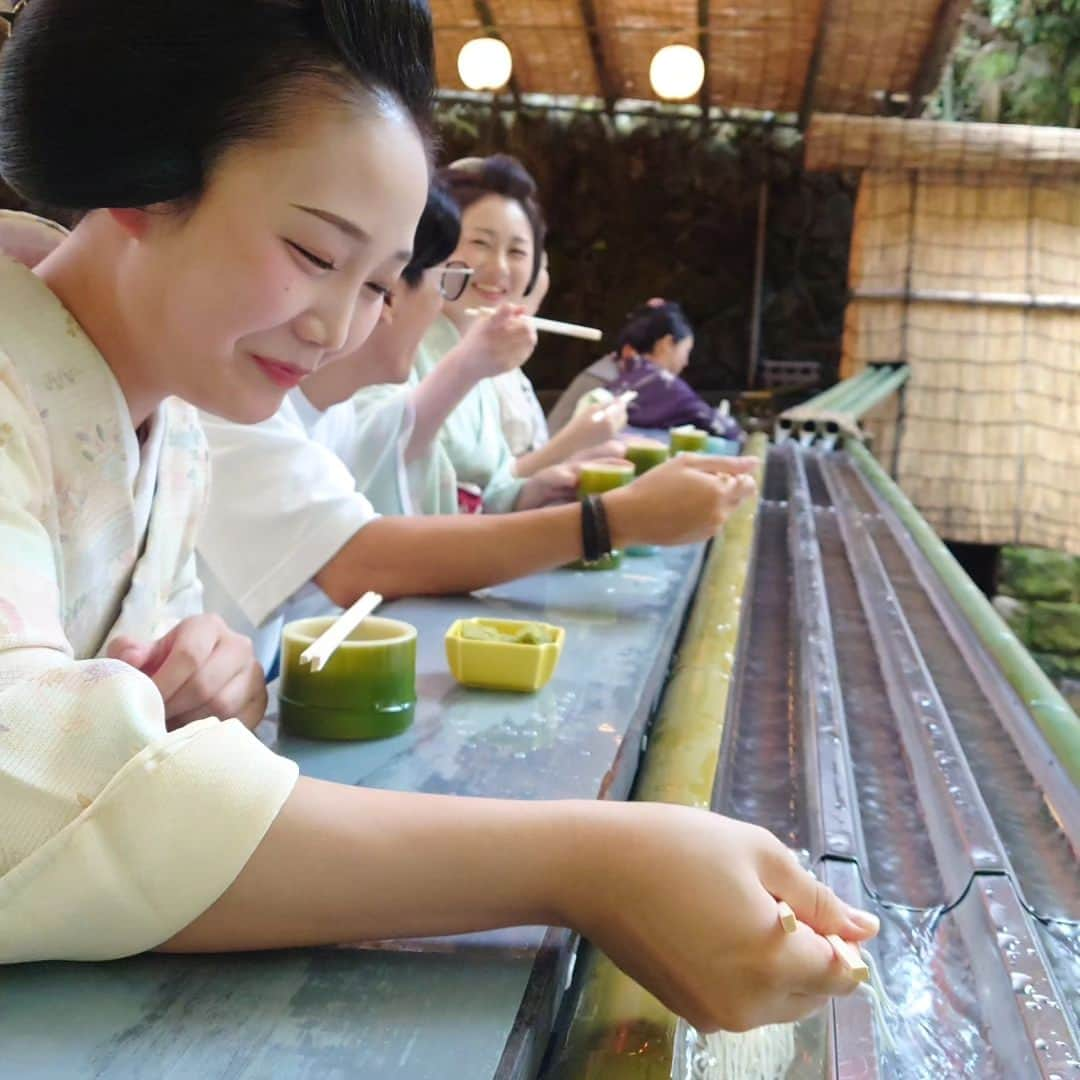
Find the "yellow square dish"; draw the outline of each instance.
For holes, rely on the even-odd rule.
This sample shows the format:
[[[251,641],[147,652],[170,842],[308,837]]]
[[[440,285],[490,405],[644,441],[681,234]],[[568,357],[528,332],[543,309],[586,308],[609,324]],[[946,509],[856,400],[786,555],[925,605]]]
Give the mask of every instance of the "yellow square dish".
[[[551,624],[527,621],[474,618],[456,620],[447,631],[445,638],[447,657],[451,672],[459,683],[470,687],[525,692],[533,692],[544,686],[554,674],[565,639],[565,629]],[[466,624],[473,624],[507,634],[514,634],[529,626],[540,626],[551,632],[554,639],[549,643],[535,644],[473,639],[461,635]]]

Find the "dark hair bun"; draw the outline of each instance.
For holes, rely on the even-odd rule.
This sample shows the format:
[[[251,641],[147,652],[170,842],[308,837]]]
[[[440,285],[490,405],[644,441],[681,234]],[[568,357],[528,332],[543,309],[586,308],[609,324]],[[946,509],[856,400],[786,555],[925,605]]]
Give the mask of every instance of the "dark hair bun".
[[[412,289],[418,285],[424,271],[445,261],[457,247],[460,236],[460,211],[442,183],[435,178],[429,188],[426,205],[416,230],[412,258],[402,272],[402,278]]]
[[[71,210],[146,205],[199,195],[216,160],[232,144],[272,134],[289,104],[296,102],[297,78],[317,78],[339,87],[343,97],[361,92],[391,96],[407,108],[426,133],[435,76],[431,24],[425,0],[235,0],[199,7],[173,0],[33,0],[17,16],[14,32],[0,54],[0,174],[24,199]]]
[[[615,351],[621,354],[624,348],[629,347],[638,354],[646,354],[652,351],[658,341],[670,334],[677,343],[693,333],[692,327],[683,310],[677,302],[656,298],[652,298],[629,315],[617,339]]]

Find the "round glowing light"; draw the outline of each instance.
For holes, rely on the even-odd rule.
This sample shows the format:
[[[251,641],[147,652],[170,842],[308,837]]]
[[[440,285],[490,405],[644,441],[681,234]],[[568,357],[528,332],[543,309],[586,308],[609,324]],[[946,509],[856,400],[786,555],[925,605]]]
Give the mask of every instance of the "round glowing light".
[[[461,48],[458,58],[458,70],[461,80],[469,89],[478,91],[497,90],[509,81],[512,71],[512,59],[510,51],[503,41],[494,38],[484,37],[470,40]]]
[[[666,100],[682,100],[694,96],[700,89],[704,81],[705,67],[701,54],[695,49],[686,45],[671,45],[660,49],[651,60],[649,75],[652,88],[658,96]]]

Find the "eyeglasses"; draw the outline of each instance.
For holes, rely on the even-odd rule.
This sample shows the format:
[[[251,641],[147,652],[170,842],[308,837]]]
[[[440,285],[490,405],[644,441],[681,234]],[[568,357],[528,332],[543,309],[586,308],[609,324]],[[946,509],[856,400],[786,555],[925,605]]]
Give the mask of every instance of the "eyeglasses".
[[[463,262],[453,261],[446,264],[441,275],[439,287],[442,297],[448,301],[455,301],[461,297],[474,271],[472,267]]]

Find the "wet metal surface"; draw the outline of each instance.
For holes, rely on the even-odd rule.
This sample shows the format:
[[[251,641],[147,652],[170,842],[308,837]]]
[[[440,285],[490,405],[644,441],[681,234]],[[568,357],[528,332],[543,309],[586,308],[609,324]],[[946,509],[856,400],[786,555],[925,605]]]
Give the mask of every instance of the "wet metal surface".
[[[891,1080],[1080,1078],[1080,876],[1077,798],[1044,744],[1034,721],[950,603],[939,580],[843,455],[806,451],[792,439],[770,454],[751,587],[751,604],[713,804],[779,831],[846,900],[872,908],[882,919],[882,933],[867,950],[880,979],[883,1004],[872,1009],[863,993],[831,1006],[825,1040],[798,1036],[789,1078],[874,1077]]]

